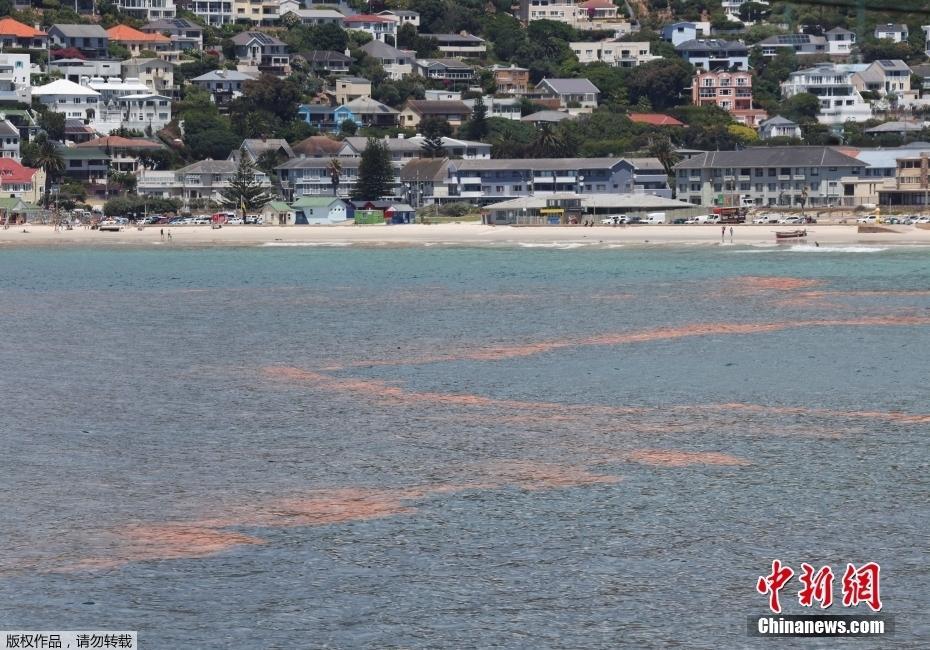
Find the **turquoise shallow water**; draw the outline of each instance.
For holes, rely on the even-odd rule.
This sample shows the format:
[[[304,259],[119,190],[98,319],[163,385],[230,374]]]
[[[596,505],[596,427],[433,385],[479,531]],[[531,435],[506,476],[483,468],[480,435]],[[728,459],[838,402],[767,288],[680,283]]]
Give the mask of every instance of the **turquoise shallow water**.
[[[7,629],[136,629],[147,647],[292,647],[749,647],[745,617],[766,612],[754,583],[776,557],[793,566],[881,562],[885,611],[897,617],[897,635],[882,646],[925,647],[930,643],[928,568],[928,427],[927,370],[930,365],[930,252],[919,249],[790,252],[739,248],[581,250],[352,247],[176,250],[20,249],[0,253],[1,391],[0,617]],[[802,612],[785,590],[786,612]]]

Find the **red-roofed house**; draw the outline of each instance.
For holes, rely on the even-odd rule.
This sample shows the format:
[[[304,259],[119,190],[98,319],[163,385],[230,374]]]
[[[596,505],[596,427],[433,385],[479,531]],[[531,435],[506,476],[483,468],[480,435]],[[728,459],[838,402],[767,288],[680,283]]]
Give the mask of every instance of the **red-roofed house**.
[[[346,17],[343,22],[345,29],[364,31],[372,36],[373,40],[381,41],[396,46],[397,22],[390,18],[383,16],[367,14],[360,14]]]
[[[110,168],[115,171],[137,173],[143,165],[140,159],[144,156],[145,152],[163,149],[163,145],[144,138],[130,138],[110,135],[83,142],[75,145],[76,148],[94,148],[104,150],[110,157]]]
[[[133,57],[139,57],[143,51],[153,51],[159,58],[170,60],[179,56],[171,39],[159,33],[146,33],[126,25],[117,25],[106,30],[110,41],[121,45],[127,48]]]
[[[614,4],[612,0],[588,0],[579,5],[582,11],[582,15],[586,15],[591,20],[608,20],[613,21],[618,18],[618,7]]]
[[[44,188],[45,182],[45,170],[26,167],[11,158],[0,158],[0,196],[7,198],[14,197],[28,203],[38,204]]]
[[[9,17],[5,17],[0,20],[0,48],[45,49],[48,43],[48,37],[46,33],[31,27]]]
[[[631,121],[635,123],[647,124],[655,126],[685,126],[682,122],[668,115],[655,113],[630,113],[628,116]]]

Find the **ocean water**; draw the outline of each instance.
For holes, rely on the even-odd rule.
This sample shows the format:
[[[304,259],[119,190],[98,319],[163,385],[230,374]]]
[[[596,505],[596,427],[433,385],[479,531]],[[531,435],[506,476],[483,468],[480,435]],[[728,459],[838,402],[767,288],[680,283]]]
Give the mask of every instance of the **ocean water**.
[[[880,562],[883,612],[895,615],[896,631],[881,647],[930,647],[928,380],[930,350],[930,251],[917,248],[583,248],[495,247],[363,248],[349,246],[218,249],[18,249],[0,251],[0,451],[0,621],[6,629],[138,629],[142,648],[464,648],[769,647],[746,635],[746,617],[767,613],[767,599],[754,588],[776,557],[799,572],[801,562],[834,568],[836,602],[845,563]],[[794,580],[781,594],[785,613],[800,613]],[[835,647],[836,641],[796,640],[792,647]],[[836,603],[830,613],[853,613]]]

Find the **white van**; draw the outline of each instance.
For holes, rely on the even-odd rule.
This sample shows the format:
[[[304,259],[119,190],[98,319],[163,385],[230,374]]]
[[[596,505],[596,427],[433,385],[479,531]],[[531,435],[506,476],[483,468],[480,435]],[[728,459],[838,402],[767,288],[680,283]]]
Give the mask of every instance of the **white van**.
[[[653,225],[660,224],[664,224],[668,223],[667,216],[665,212],[651,212],[653,213],[648,213],[642,223]]]

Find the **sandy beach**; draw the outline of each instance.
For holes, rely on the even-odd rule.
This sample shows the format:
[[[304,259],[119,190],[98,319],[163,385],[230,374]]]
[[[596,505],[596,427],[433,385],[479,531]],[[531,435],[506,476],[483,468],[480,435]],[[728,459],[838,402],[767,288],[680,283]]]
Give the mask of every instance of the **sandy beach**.
[[[0,231],[0,246],[122,246],[331,246],[352,245],[375,246],[483,245],[567,248],[616,246],[691,245],[775,245],[775,230],[792,230],[792,226],[757,225],[738,225],[721,241],[721,226],[683,225],[581,227],[577,226],[544,227],[488,226],[473,224],[446,224],[442,225],[344,226],[228,226],[215,230],[208,226],[181,226],[166,228],[164,239],[161,234],[162,226],[128,227],[118,232],[102,232],[81,227],[68,231],[41,225],[15,226]],[[856,225],[815,225],[807,226],[809,235],[806,240],[793,240],[785,246],[839,246],[930,245],[930,231],[912,226],[889,226],[892,232],[859,233]]]

